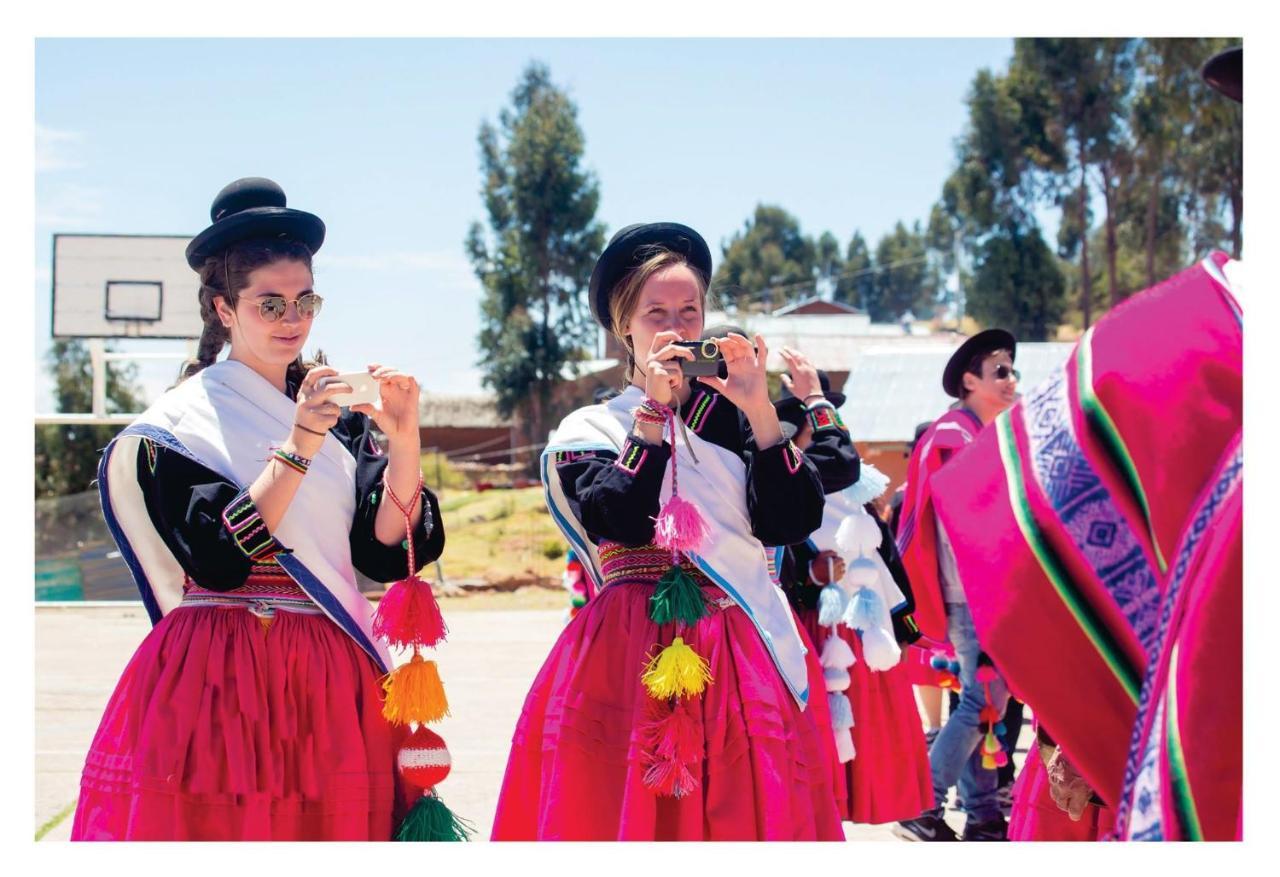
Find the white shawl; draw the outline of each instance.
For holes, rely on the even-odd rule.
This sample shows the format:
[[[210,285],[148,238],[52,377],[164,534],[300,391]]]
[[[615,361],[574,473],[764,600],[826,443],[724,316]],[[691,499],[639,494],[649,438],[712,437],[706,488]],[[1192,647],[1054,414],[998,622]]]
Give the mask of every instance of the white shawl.
[[[808,675],[804,658],[806,651],[785,596],[774,586],[767,569],[765,547],[753,534],[746,503],[746,465],[738,456],[691,433],[687,436],[697,463],[682,439],[675,443],[681,496],[697,505],[711,532],[702,552],[688,557],[706,576],[725,591],[752,621],[783,678],[802,710],[808,699]],[[542,455],[541,470],[549,512],[579,556],[597,589],[603,584],[597,550],[580,522],[573,515],[553,466],[555,453],[569,451],[605,450],[620,453],[632,427],[634,410],[643,400],[643,391],[633,386],[608,402],[579,409],[565,418]],[[668,466],[659,496],[663,503],[671,496],[671,474]]]
[[[138,445],[144,438],[182,454],[242,488],[257,480],[273,450],[287,438],[293,423],[296,404],[249,367],[229,359],[210,366],[166,393],[107,446],[99,467],[99,491],[106,522],[138,586],[154,624],[181,602],[184,572],[156,530],[146,508],[137,477]],[[331,433],[325,438],[291,504],[272,535],[289,551],[275,558],[312,600],[386,670],[392,666],[386,647],[371,636],[372,605],[358,589],[350,553],[349,536],[355,509],[355,459]]]

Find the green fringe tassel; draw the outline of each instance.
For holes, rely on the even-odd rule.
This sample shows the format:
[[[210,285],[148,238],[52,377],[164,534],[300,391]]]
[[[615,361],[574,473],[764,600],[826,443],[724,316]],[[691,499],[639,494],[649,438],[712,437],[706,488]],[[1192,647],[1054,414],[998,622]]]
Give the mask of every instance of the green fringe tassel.
[[[653,621],[660,625],[676,621],[689,625],[695,624],[701,619],[708,616],[709,612],[701,588],[678,564],[673,564],[658,582],[650,601],[650,616]]]
[[[435,793],[431,792],[419,798],[395,834],[394,840],[404,842],[457,842],[468,841],[475,830],[474,826],[454,814]]]

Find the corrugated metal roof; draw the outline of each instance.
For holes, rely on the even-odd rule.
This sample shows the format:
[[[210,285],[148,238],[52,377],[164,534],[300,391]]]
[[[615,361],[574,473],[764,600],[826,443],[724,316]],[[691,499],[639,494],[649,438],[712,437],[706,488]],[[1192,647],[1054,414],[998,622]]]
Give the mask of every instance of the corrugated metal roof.
[[[494,397],[489,395],[448,395],[423,392],[420,397],[420,427],[510,427],[515,422],[510,418],[502,418],[497,411]]]
[[[935,420],[955,401],[943,392],[941,382],[942,371],[955,348],[949,345],[932,344],[864,348],[859,356],[847,365],[850,375],[844,389],[847,399],[840,412],[856,441],[911,441],[918,423]],[[1035,343],[1018,344],[1016,365],[1022,376],[1020,387],[1024,394],[1064,363],[1074,345],[1070,343],[1047,342]]]

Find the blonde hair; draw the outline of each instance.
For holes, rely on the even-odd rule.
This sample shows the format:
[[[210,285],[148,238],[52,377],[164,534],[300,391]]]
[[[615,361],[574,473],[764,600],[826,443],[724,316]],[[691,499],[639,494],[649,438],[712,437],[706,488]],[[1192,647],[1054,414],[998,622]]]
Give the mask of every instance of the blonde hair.
[[[634,348],[625,330],[639,304],[641,291],[648,280],[664,270],[682,264],[692,272],[699,290],[701,306],[704,322],[708,301],[708,279],[692,265],[684,254],[655,245],[645,249],[645,260],[629,271],[616,285],[610,297],[611,332],[628,351],[628,361],[624,376],[625,381],[630,382],[634,365]]]

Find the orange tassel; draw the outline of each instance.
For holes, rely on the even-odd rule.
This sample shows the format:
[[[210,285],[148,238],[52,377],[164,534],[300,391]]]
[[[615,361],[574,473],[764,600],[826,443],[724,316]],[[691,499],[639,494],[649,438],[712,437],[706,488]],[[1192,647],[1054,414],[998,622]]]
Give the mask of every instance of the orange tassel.
[[[399,725],[410,723],[423,724],[437,721],[449,714],[449,707],[435,661],[426,660],[416,651],[410,661],[394,670],[383,679],[383,687],[386,695],[383,708],[383,715],[390,723]]]

